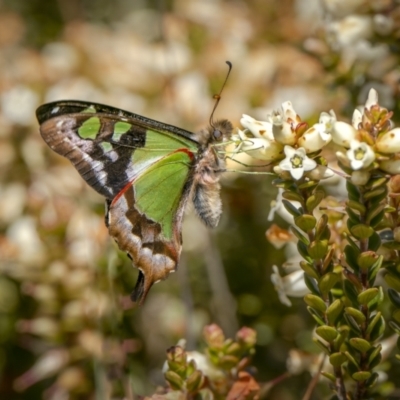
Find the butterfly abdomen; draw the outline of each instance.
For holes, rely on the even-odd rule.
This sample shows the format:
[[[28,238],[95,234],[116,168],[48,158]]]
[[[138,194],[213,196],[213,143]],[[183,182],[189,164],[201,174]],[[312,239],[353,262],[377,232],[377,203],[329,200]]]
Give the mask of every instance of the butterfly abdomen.
[[[196,167],[194,178],[193,201],[196,212],[205,224],[210,227],[217,227],[222,211],[222,203],[220,198],[219,169],[221,169],[221,165],[222,161],[217,159],[216,155],[212,149],[206,149]]]

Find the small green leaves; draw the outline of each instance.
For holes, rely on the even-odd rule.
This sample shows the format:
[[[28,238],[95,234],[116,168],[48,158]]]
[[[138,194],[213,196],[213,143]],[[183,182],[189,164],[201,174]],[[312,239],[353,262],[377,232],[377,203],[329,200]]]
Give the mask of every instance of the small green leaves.
[[[382,255],[379,257],[375,252],[371,251],[367,251],[362,253],[357,257],[357,263],[361,270],[365,271],[369,269],[379,258],[383,259]]]
[[[349,341],[352,347],[362,353],[366,353],[371,347],[371,345],[367,340],[360,338],[351,338]]]
[[[316,218],[311,215],[305,215],[296,216],[294,220],[296,225],[297,226],[302,230],[305,232],[308,232],[315,228],[316,222]]]
[[[332,327],[325,325],[324,326],[320,326],[316,328],[316,333],[323,339],[330,343],[334,341],[338,335],[338,333],[336,329]]]
[[[320,260],[324,258],[328,251],[328,241],[324,240],[320,240],[322,241],[313,241],[308,247],[308,253],[312,259],[316,260]]]
[[[346,307],[345,309],[345,313],[353,318],[358,324],[361,324],[365,322],[366,320],[366,318],[364,314],[360,311],[359,310],[352,307]]]
[[[320,290],[324,297],[325,296],[326,296],[333,287],[340,279],[340,275],[339,275],[335,273],[327,273],[321,278],[319,282],[319,286]]]
[[[319,297],[312,294],[308,294],[304,297],[304,302],[305,300],[306,304],[315,309],[323,313],[325,312],[327,307],[325,302]]]
[[[332,353],[329,358],[331,365],[335,367],[339,367],[348,360],[344,353],[338,352],[335,353]]]
[[[337,299],[327,308],[326,313],[327,317],[330,324],[334,324],[343,311],[343,304],[341,300]]]
[[[306,207],[309,212],[312,212],[320,203],[324,198],[325,197],[325,193],[323,190],[319,190],[317,189],[311,196],[307,198],[306,203]]]
[[[379,289],[377,288],[370,288],[359,294],[357,299],[360,304],[365,305],[369,303],[371,301],[378,295],[379,291]]]
[[[387,273],[384,277],[385,280],[388,285],[392,288],[398,292],[400,292],[400,279],[398,276],[391,273]]]
[[[300,211],[289,201],[285,200],[282,200],[282,203],[287,211],[293,216],[295,217],[300,216],[302,215]]]
[[[363,224],[357,224],[350,228],[350,231],[353,235],[355,237],[358,239],[366,239],[372,236],[374,232],[375,232],[373,228],[367,225]]]
[[[388,291],[388,295],[390,300],[395,307],[400,308],[400,294],[396,291],[393,289],[389,288]]]
[[[357,372],[356,371],[353,375],[352,373],[352,378],[357,381],[364,381],[371,377],[371,373],[367,371],[361,371]]]

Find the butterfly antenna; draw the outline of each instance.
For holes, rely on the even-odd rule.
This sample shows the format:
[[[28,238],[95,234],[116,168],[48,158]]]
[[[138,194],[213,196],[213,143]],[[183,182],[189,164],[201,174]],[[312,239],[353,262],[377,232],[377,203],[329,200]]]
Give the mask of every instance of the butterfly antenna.
[[[215,94],[213,97],[216,101],[211,114],[210,116],[209,123],[211,127],[215,128],[213,119],[215,111],[221,99],[221,95],[224,88],[227,82],[229,76],[232,69],[232,64],[230,61],[226,61],[226,63],[228,66],[228,71],[224,82],[219,93],[220,94]]]

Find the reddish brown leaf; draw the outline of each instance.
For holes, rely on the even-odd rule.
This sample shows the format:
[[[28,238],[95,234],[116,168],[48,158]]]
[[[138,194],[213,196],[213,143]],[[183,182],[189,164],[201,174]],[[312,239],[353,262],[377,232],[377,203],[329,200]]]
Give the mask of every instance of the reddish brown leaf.
[[[227,396],[226,400],[256,400],[260,397],[258,395],[259,393],[260,387],[258,383],[254,379],[251,375],[246,372],[240,371],[238,379],[233,385]]]

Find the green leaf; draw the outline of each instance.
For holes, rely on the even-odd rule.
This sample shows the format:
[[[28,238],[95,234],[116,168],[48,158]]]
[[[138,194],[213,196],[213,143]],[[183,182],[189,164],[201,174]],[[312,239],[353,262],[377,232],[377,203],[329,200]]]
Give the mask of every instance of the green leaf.
[[[317,323],[317,324],[321,326],[325,325],[325,323],[320,314],[316,310],[311,307],[307,307],[307,309],[310,314],[314,319]]]
[[[350,233],[351,231],[352,235],[358,239],[366,239],[372,236],[375,232],[373,228],[367,225],[363,224],[357,224],[350,228]]]
[[[355,287],[354,286],[350,281],[346,279],[344,282],[343,286],[346,297],[350,300],[353,305],[358,305],[358,301],[357,296],[358,298],[358,292],[357,292]]]
[[[326,255],[328,251],[328,242],[324,240],[319,240],[321,241],[313,241],[308,247],[308,253],[312,259],[316,260],[320,260],[324,258]]]
[[[369,238],[368,245],[368,250],[377,251],[379,248],[381,244],[381,240],[379,236],[375,231],[372,236]]]
[[[333,273],[327,273],[320,279],[319,283],[319,287],[322,294],[325,297],[337,282],[339,282],[341,278],[339,274]]]
[[[306,260],[310,262],[312,262],[312,259],[309,257],[306,244],[304,242],[300,241],[298,241],[297,246],[298,251],[301,256]]]
[[[394,305],[398,308],[400,308],[400,293],[399,293],[393,289],[392,288],[388,288],[388,296],[393,305]]]
[[[362,204],[357,201],[350,200],[346,202],[346,203],[348,207],[349,208],[358,212],[359,214],[364,215],[366,211],[366,207]]]
[[[374,316],[372,316],[369,322],[368,327],[366,331],[366,334],[371,334],[371,332],[374,328],[379,322],[381,318],[381,312],[377,312]]]
[[[346,187],[349,197],[350,200],[358,202],[360,198],[360,194],[356,186],[352,184],[348,179],[346,182]]]
[[[351,338],[349,341],[350,345],[357,350],[362,353],[366,353],[371,347],[371,345],[367,340],[360,338]]]
[[[384,197],[386,197],[387,190],[386,187],[380,187],[376,189],[365,193],[364,194],[364,200],[370,200],[378,197],[380,202]],[[380,197],[383,195],[383,198]]]
[[[357,299],[360,304],[365,305],[369,303],[371,301],[378,295],[379,291],[379,289],[377,288],[370,288],[364,291],[359,294]]]
[[[389,326],[394,330],[396,334],[400,336],[400,325],[392,321],[389,321]]]
[[[364,271],[368,270],[379,258],[380,256],[383,260],[383,257],[376,254],[376,252],[371,251],[367,251],[362,253],[357,257],[357,265]]]
[[[359,271],[358,258],[360,254],[360,251],[357,247],[356,249],[349,245],[346,245],[344,250],[345,258],[347,263],[353,270],[353,271],[357,272]]]
[[[351,354],[351,353],[347,351],[344,353],[347,359],[358,369],[359,369],[359,365],[357,361],[355,359]]]
[[[308,306],[309,306],[323,313],[325,313],[325,312],[327,308],[326,303],[319,297],[315,295],[311,294],[308,294],[304,296],[304,300]]]
[[[327,225],[328,225],[328,219],[329,221],[327,214],[322,214],[317,223],[315,231],[315,240],[324,239],[326,238],[324,237],[322,238],[327,228],[329,229]]]
[[[344,314],[344,316],[349,326],[352,330],[357,336],[361,334],[361,330],[355,319],[350,315],[348,314]]]
[[[282,193],[282,197],[287,200],[292,201],[296,201],[300,203],[304,202],[303,201],[303,197],[299,194],[296,192],[289,190],[287,190]]]
[[[381,186],[386,186],[388,179],[385,177],[381,177],[376,179],[371,179],[366,186],[369,189],[375,189]]]
[[[322,371],[321,374],[322,375],[328,379],[335,383],[336,382],[336,378],[333,374],[326,372]]]
[[[385,282],[392,288],[398,292],[400,292],[400,278],[391,273],[387,273],[384,277]]]
[[[298,216],[294,219],[296,226],[297,226],[302,230],[305,232],[308,232],[315,228],[316,223],[316,219],[314,216],[305,214],[303,215]]]
[[[316,332],[318,335],[329,343],[331,343],[335,340],[338,335],[338,333],[336,329],[332,327],[325,325],[324,326],[320,326],[316,328]]]
[[[176,373],[173,371],[169,370],[165,372],[164,376],[166,380],[169,384],[173,390],[179,390],[183,388],[184,384],[184,382],[182,378]]]
[[[385,211],[384,212],[385,204],[381,204],[369,211],[366,217],[366,221],[370,226],[374,227],[379,223],[380,223],[383,218]]]
[[[309,290],[314,294],[320,297],[321,297],[321,294],[316,281],[315,279],[308,276],[309,275],[304,275],[304,280]]]
[[[355,213],[353,210],[348,207],[345,208],[346,212],[349,218],[348,221],[348,225],[349,229],[354,226],[360,223],[361,221],[359,214]]]
[[[300,264],[300,266],[305,273],[311,277],[315,279],[319,279],[319,276],[317,272],[313,266],[309,263],[305,261],[301,261]]]
[[[382,355],[381,353],[382,347],[383,346],[379,345],[375,347],[372,347],[368,353],[368,360],[369,368],[372,369],[381,363],[382,359]]]
[[[316,190],[313,195],[312,195],[307,199],[306,203],[306,207],[309,212],[312,212],[320,203],[325,197],[325,192],[322,190]]]
[[[352,378],[357,381],[364,381],[370,378],[371,377],[371,373],[367,371],[360,371],[353,374],[352,373]]]
[[[373,342],[379,339],[384,333],[386,326],[386,324],[384,318],[381,316],[371,330],[367,329],[367,333],[370,332],[369,334],[370,336],[370,340]]]
[[[375,385],[379,377],[379,374],[377,372],[373,372],[371,376],[366,382],[365,384],[367,388],[372,387]]]
[[[327,317],[330,324],[334,324],[343,311],[343,304],[341,300],[337,299],[327,308],[326,313]]]
[[[308,245],[310,242],[308,238],[306,236],[293,226],[291,226],[290,229],[292,232],[297,238],[297,239],[303,243],[308,246]]]
[[[282,202],[282,203],[287,211],[293,216],[295,217],[300,216],[302,215],[298,208],[295,207],[292,203],[288,201],[283,199]]]
[[[366,321],[366,316],[360,311],[359,310],[352,307],[346,307],[345,309],[345,313],[353,317],[356,322],[356,323],[360,325]]]
[[[344,353],[338,352],[335,353],[332,353],[329,357],[330,362],[332,366],[337,367],[339,367],[348,360]]]

